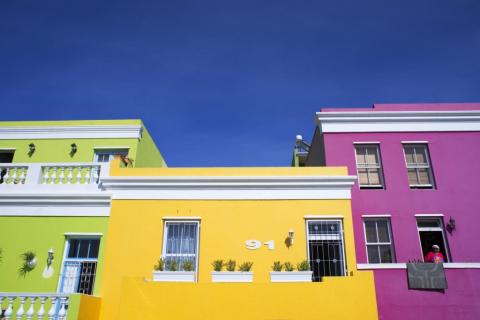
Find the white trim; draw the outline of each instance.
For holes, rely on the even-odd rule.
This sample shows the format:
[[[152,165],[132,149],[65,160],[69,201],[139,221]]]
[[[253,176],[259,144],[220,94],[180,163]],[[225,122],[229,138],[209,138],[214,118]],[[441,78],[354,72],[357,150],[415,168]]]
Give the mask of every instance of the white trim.
[[[309,219],[313,220],[318,219],[316,220],[323,219],[343,219],[344,217],[344,215],[306,215],[305,214],[304,219]]]
[[[366,215],[361,215],[362,218],[390,218],[393,216],[390,214],[382,214],[376,215],[372,214],[368,214]]]
[[[431,217],[444,217],[444,214],[415,214],[415,217],[428,217],[426,218]]]
[[[369,145],[367,144],[382,144],[378,141],[372,141],[358,142],[354,141],[353,144],[357,144],[361,145],[365,144]]]
[[[391,263],[379,264],[357,263],[357,270],[364,270],[387,269],[407,269],[406,263]],[[480,262],[465,262],[461,263],[443,263],[445,269],[480,269]]]
[[[179,216],[166,216],[161,218],[164,220],[169,220],[169,222],[173,222],[170,220],[181,220],[183,223],[185,219],[186,220],[199,220],[203,219],[201,217],[197,217]]]
[[[480,269],[480,262],[466,262],[462,263],[447,263],[443,264],[446,265],[446,268],[451,269]]]
[[[480,131],[480,110],[462,111],[375,111],[370,111],[316,112],[316,122],[321,132],[325,133],[344,132],[427,132],[450,131]]]
[[[116,150],[120,149],[124,150],[127,149],[127,150],[132,148],[129,146],[94,146],[93,149],[96,150],[112,150],[112,149]]]
[[[356,180],[356,176],[167,176],[145,177],[109,177],[101,178],[100,183],[101,188],[112,193],[112,199],[233,199],[351,199],[351,188]]]
[[[382,263],[376,264],[362,263],[358,263],[357,265],[357,269],[359,270],[378,269],[406,269],[406,263]]]
[[[401,141],[401,144],[429,144],[429,141]]]
[[[142,125],[96,125],[74,126],[22,126],[0,127],[0,140],[6,140],[13,139],[17,140],[42,139],[93,139],[116,138],[123,138],[140,139],[142,136]]]
[[[88,238],[92,237],[96,237],[100,238],[103,237],[103,233],[95,233],[77,232],[67,232],[63,234],[67,237],[78,238],[88,237]]]
[[[63,194],[53,191],[51,193],[37,194],[20,193],[12,194],[0,194],[0,216],[73,216],[96,217],[108,217],[110,213],[111,202],[109,194],[102,193],[92,194]]]
[[[14,151],[17,149],[15,148],[0,148],[0,152],[3,151]]]

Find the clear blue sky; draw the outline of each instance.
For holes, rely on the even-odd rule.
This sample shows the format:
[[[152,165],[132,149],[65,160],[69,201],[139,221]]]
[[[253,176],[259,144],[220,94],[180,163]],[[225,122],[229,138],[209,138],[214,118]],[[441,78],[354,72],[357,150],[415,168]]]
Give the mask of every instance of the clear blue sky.
[[[289,165],[295,134],[302,133],[309,140],[314,130],[314,113],[321,107],[364,107],[383,102],[480,102],[480,0],[415,0],[393,1],[380,0],[248,1],[74,0],[1,0],[0,7],[0,120],[40,120],[142,118],[171,166],[268,166]]]

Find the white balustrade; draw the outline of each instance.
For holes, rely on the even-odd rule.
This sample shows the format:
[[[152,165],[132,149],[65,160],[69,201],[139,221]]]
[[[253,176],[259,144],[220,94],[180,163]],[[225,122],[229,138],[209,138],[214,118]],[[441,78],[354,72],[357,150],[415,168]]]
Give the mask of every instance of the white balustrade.
[[[91,163],[87,164],[78,164],[64,164],[60,165],[52,164],[42,166],[42,172],[40,182],[42,184],[89,184],[98,184],[99,173],[101,165]]]
[[[40,184],[45,185],[49,184],[54,185],[87,185],[98,184],[101,175],[108,174],[109,170],[108,163],[103,164],[93,163],[23,163],[19,164],[7,163],[0,163],[0,185],[9,185]]]
[[[27,176],[28,165],[24,165],[10,164],[0,163],[0,184],[24,184]]]
[[[44,319],[44,316],[46,315],[48,320],[67,320],[67,315],[69,302],[69,298],[68,294],[52,293],[0,293],[0,319],[5,320],[14,320],[25,319],[29,320],[34,319]],[[47,304],[49,312],[45,314],[45,308]],[[6,300],[7,304],[1,304]]]

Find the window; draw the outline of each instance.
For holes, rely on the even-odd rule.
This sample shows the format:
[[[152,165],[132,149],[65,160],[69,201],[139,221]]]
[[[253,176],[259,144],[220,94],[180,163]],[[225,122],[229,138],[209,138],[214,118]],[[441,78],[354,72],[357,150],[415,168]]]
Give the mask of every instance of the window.
[[[343,276],[346,274],[345,255],[344,249],[342,221],[340,220],[309,220],[307,223],[308,259],[310,264],[310,267],[313,272],[313,281],[321,281],[322,276]]]
[[[196,271],[197,265],[198,240],[199,228],[199,221],[166,221],[165,225],[163,247],[163,252],[162,256],[165,261],[165,266],[166,270],[177,271],[184,271],[184,264],[187,262],[193,264],[193,270]]]
[[[410,188],[434,188],[434,182],[433,175],[430,162],[427,145],[423,144],[404,144],[404,150]]]
[[[91,295],[94,287],[97,267],[100,239],[96,238],[70,238],[67,240],[66,253],[63,266],[63,272],[61,276],[61,283],[60,292],[65,293],[81,293]]]
[[[94,162],[98,162],[103,163],[112,161],[116,155],[127,156],[128,154],[128,150],[126,149],[107,149],[103,150],[97,149],[99,150],[95,150]]]
[[[364,220],[366,244],[368,263],[394,263],[394,253],[392,241],[390,222],[388,218],[369,218]]]
[[[429,217],[424,218],[417,218],[417,223],[423,258],[428,254],[428,252],[432,251],[432,246],[437,244],[440,248],[440,251],[443,255],[445,259],[445,262],[449,262],[449,254],[444,232],[443,222],[441,218]]]
[[[379,146],[377,145],[372,144],[368,145],[356,145],[355,148],[356,154],[357,172],[359,183],[360,188],[383,188],[383,174],[381,164]]]

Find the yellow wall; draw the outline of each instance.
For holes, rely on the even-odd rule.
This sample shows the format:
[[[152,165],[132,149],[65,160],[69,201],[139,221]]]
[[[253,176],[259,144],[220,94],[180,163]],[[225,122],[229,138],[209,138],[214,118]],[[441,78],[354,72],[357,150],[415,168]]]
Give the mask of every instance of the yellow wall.
[[[101,319],[230,319],[315,319],[324,318],[347,319],[377,319],[373,273],[356,271],[350,200],[113,200],[105,256],[105,272],[101,293],[102,298]],[[306,215],[331,216],[343,216],[348,277],[325,278],[321,283],[270,283],[269,274],[273,260],[289,261],[295,264],[307,258],[305,219]],[[198,283],[170,283],[152,282],[153,267],[162,252],[164,217],[201,217],[200,225]],[[119,169],[113,162],[111,175],[149,175],[153,176],[196,175],[226,176],[255,175],[347,175],[346,168],[271,168],[189,169]],[[245,261],[253,261],[254,283],[211,283],[212,261],[217,259],[235,259],[238,264]],[[275,240],[275,250],[269,250],[264,246],[257,250],[247,250],[245,240],[256,239],[262,241]],[[289,248],[284,244],[290,229],[295,231],[294,245]]]

